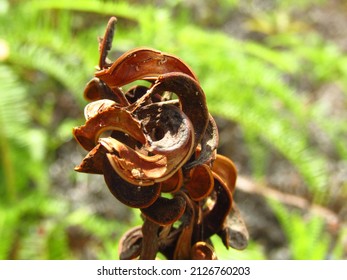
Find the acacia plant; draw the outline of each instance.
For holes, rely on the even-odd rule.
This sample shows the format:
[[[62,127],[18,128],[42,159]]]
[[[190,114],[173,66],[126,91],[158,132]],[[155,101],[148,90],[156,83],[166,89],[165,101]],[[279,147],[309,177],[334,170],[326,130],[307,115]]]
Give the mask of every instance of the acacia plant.
[[[90,102],[85,108],[85,124],[74,129],[73,133],[77,141],[88,153],[75,171],[96,174],[103,174],[106,184],[114,197],[127,206],[140,209],[144,225],[128,230],[121,239],[119,246],[119,259],[155,259],[159,252],[168,259],[217,259],[211,239],[216,233],[227,248],[243,249],[247,246],[248,234],[242,219],[233,200],[237,171],[231,160],[217,153],[218,139],[218,130],[216,124],[207,107],[205,95],[196,76],[187,64],[175,56],[148,48],[139,48],[128,51],[112,63],[107,57],[111,47],[115,28],[116,18],[112,17],[109,21],[104,37],[99,40],[100,61],[95,76],[87,85],[84,91],[84,97]]]

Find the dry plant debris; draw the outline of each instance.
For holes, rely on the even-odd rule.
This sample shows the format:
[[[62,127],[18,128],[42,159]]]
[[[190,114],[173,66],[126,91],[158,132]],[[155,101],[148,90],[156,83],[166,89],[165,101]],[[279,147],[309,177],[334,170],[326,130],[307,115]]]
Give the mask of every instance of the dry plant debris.
[[[99,40],[100,61],[95,76],[86,86],[83,96],[90,102],[85,108],[85,124],[74,129],[73,133],[77,141],[88,153],[80,164],[74,170],[85,173],[102,174],[112,195],[127,206],[140,209],[143,219],[143,225],[130,230],[121,238],[119,246],[119,259],[155,259],[158,251],[168,259],[218,259],[210,238],[216,233],[227,248],[232,247],[240,250],[246,248],[248,241],[248,232],[233,200],[237,171],[231,160],[217,153],[218,139],[218,130],[216,124],[207,107],[205,95],[194,72],[180,59],[172,55],[148,48],[133,49],[125,53],[114,62],[110,62],[107,57],[112,45],[116,20],[113,16],[109,21],[104,37]]]

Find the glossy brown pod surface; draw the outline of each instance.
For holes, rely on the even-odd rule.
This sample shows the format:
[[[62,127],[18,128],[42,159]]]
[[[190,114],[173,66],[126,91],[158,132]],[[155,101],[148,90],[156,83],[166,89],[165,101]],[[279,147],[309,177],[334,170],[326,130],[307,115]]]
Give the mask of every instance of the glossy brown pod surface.
[[[106,185],[113,196],[127,206],[140,209],[144,224],[127,232],[120,241],[119,252],[121,259],[154,259],[159,251],[168,259],[217,259],[211,239],[215,234],[220,236],[224,245],[238,249],[244,249],[248,240],[247,230],[233,200],[237,174],[236,168],[232,161],[216,153],[219,139],[217,125],[208,110],[205,94],[195,74],[184,61],[173,55],[149,48],[138,48],[127,51],[113,62],[107,58],[111,47],[117,19],[112,17],[109,21],[103,38],[99,39],[99,66],[94,78],[84,88],[84,97],[89,102],[84,109],[85,123],[73,129],[73,134],[76,140],[88,153],[75,170],[79,172],[103,175]]]

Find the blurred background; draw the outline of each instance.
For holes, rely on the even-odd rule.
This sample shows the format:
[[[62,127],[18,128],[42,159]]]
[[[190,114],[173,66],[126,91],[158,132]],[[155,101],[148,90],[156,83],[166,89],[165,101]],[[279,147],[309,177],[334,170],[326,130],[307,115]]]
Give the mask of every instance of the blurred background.
[[[110,194],[101,176],[75,173],[73,169],[86,154],[72,138],[72,128],[83,124],[83,108],[87,103],[83,98],[83,87],[93,76],[98,60],[98,37],[103,35],[109,17],[115,15],[118,19],[111,60],[133,47],[147,46],[178,56],[195,71],[206,94],[210,112],[216,117],[220,131],[220,143],[219,152],[231,158],[237,166],[239,173],[235,198],[250,232],[250,243],[245,251],[226,250],[218,239],[214,239],[218,257],[224,259],[347,259],[347,253],[347,57],[347,2],[343,0],[162,0],[152,1],[50,0],[42,1],[0,0],[0,259],[117,259],[117,242],[125,231],[140,223],[139,211],[124,207]]]

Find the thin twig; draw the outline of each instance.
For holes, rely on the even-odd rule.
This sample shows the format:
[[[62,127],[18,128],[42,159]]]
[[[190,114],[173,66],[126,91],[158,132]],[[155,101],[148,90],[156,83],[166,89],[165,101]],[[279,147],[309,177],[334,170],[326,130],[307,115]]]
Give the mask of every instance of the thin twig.
[[[287,205],[296,207],[301,209],[310,211],[311,213],[321,217],[325,219],[326,223],[333,229],[338,229],[341,224],[341,222],[337,214],[332,211],[331,210],[320,205],[314,204],[303,198],[295,195],[284,193],[259,183],[257,183],[250,179],[244,176],[238,176],[236,186],[236,188],[244,192],[248,193],[257,194],[264,197],[273,199]]]

